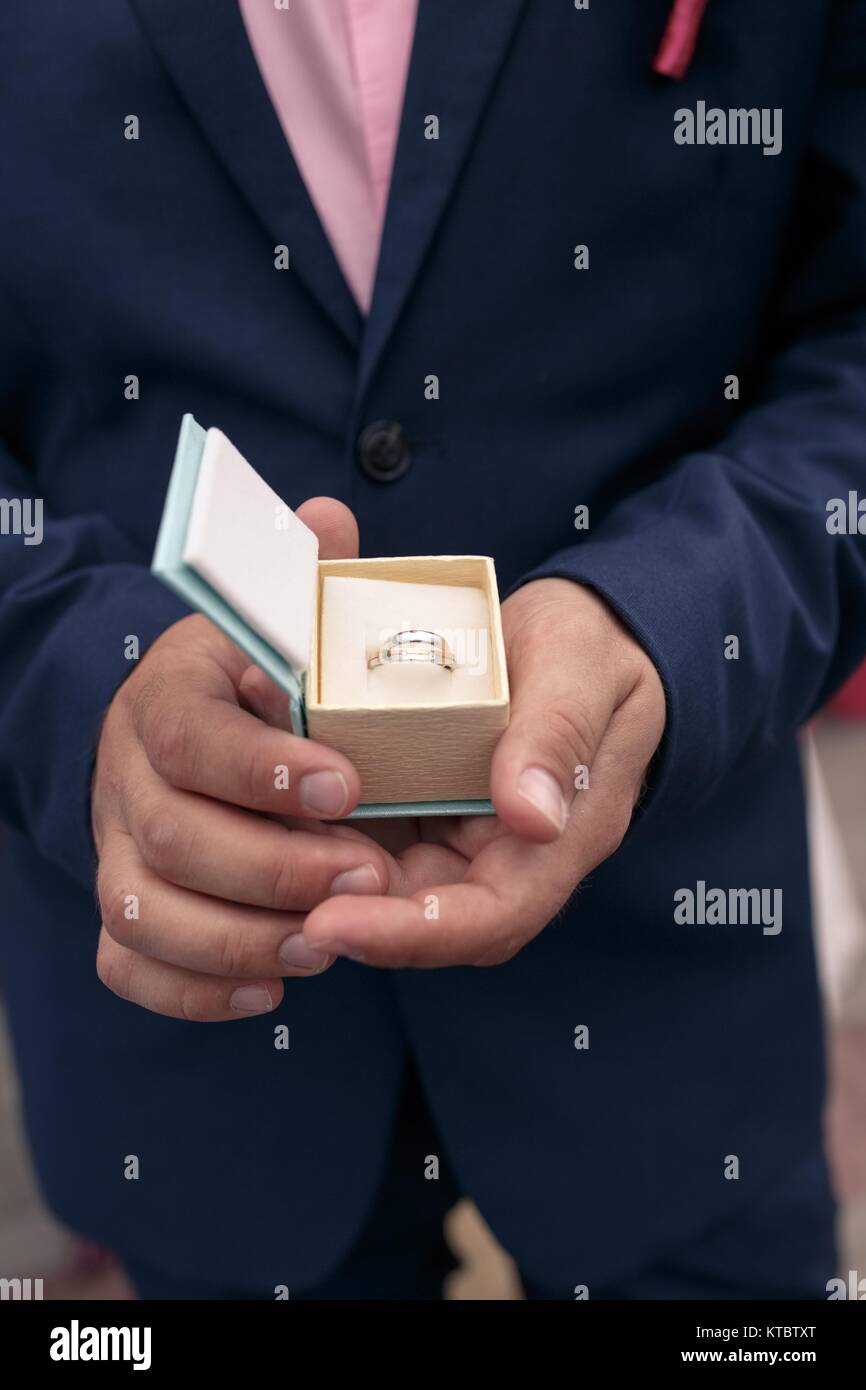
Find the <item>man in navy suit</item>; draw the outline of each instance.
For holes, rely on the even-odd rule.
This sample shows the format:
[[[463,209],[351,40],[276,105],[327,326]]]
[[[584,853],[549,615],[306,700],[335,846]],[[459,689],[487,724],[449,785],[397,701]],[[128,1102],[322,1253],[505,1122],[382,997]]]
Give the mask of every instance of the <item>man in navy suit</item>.
[[[801,0],[794,25],[787,0],[733,0],[692,7],[688,50],[653,71],[669,0],[578,7],[552,0],[421,0],[370,312],[352,294],[270,102],[234,0],[94,0],[86,7],[13,1],[3,11],[2,421],[0,793],[4,892],[2,971],[33,1150],[46,1197],[65,1222],[118,1249],[144,1297],[433,1298],[450,1263],[440,1219],[458,1194],[471,1196],[517,1262],[529,1297],[822,1297],[833,1269],[832,1210],[821,1144],[823,1072],[797,732],[864,654],[866,436],[866,2]],[[337,825],[362,792],[346,758],[286,733],[273,690],[219,633],[160,587],[147,570],[183,411],[224,430],[282,497],[300,509],[328,555],[352,552],[356,516],[365,553],[491,553],[502,589],[514,713],[491,770],[496,817],[403,825],[399,841]],[[274,764],[291,768],[291,811],[272,798]],[[422,912],[429,891],[441,899],[438,922]]]

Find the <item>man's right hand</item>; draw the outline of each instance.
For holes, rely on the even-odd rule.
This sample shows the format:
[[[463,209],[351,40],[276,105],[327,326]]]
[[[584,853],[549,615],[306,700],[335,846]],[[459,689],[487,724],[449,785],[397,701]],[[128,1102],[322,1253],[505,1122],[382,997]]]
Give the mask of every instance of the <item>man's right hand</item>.
[[[98,977],[116,994],[161,1014],[200,1021],[219,1021],[270,1011],[282,1000],[282,977],[320,974],[332,961],[304,946],[302,928],[306,912],[333,893],[387,893],[395,862],[378,844],[349,827],[321,823],[345,816],[359,802],[359,775],[344,755],[255,718],[255,680],[248,684],[249,660],[206,618],[191,615],[167,630],[153,645],[110,704],[101,732],[92,789],[92,824],[99,859],[98,892],[103,924],[97,958]],[[298,511],[318,534],[323,557],[357,554],[357,527],[349,510],[331,499],[314,499]]]

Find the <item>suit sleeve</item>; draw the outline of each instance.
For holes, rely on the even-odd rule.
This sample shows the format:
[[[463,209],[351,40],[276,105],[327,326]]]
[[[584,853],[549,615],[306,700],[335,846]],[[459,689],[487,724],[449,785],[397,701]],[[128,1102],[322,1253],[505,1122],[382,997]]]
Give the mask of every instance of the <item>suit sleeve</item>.
[[[580,544],[564,549],[519,581],[561,576],[595,588],[633,631],[655,663],[668,693],[668,724],[647,805],[679,813],[707,796],[741,761],[761,759],[793,734],[829,697],[866,652],[866,534],[828,531],[828,504],[864,501],[862,527],[866,533],[866,3],[848,0],[836,7],[790,240],[796,255],[782,278],[773,317],[769,370],[760,394],[716,447],[680,458],[661,478],[614,507]],[[728,637],[739,639],[739,660],[725,658]]]
[[[0,444],[0,493],[7,521],[0,536],[0,820],[30,837],[43,855],[88,887],[93,883],[94,852],[89,821],[90,778],[102,717],[115,691],[136,663],[126,659],[127,637],[137,636],[141,656],[151,641],[188,610],[149,574],[146,560],[106,518],[97,514],[53,519],[43,503],[43,533],[38,544],[13,530],[14,501],[29,499],[31,530],[39,485],[8,448]]]

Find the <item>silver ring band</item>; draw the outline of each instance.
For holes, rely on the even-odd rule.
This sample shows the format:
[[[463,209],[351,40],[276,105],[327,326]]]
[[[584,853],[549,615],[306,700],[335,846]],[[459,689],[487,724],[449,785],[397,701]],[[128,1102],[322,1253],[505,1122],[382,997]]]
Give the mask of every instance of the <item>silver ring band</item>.
[[[375,655],[368,660],[368,668],[373,669],[382,665],[408,663],[437,665],[448,671],[454,671],[456,664],[453,654],[444,637],[430,630],[408,629],[397,632],[382,643]]]

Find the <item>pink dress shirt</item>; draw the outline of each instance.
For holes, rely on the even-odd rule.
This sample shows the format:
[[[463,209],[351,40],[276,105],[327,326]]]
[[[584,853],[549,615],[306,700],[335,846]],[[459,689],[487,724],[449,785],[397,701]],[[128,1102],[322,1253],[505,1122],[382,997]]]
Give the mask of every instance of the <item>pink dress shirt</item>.
[[[239,0],[242,17],[262,78],[318,214],[349,285],[361,309],[366,313],[371,300],[419,0],[290,0],[289,8],[278,8],[274,0]]]

